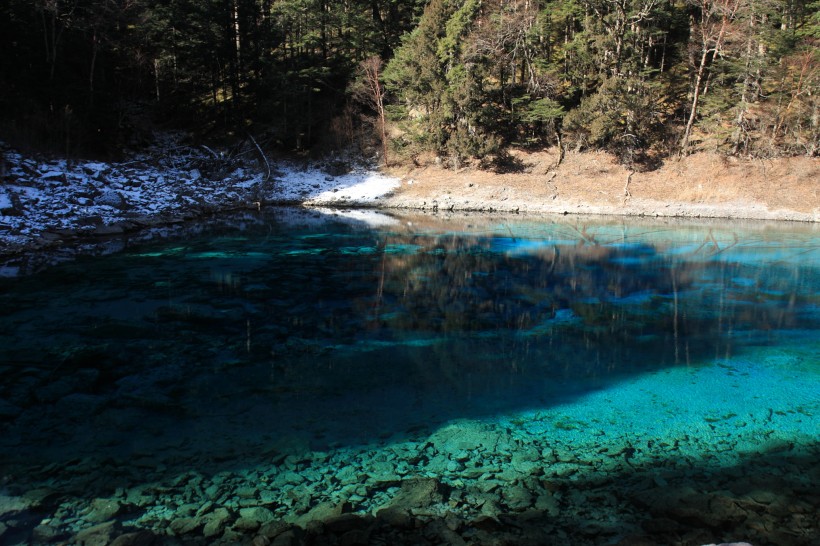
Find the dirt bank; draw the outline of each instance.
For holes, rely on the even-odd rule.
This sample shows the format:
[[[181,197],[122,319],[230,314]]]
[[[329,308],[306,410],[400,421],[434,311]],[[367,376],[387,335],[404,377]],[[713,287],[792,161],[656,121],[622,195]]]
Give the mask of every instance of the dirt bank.
[[[568,154],[556,169],[557,153],[553,151],[535,152],[514,151],[513,156],[518,168],[508,173],[496,173],[469,167],[457,170],[447,169],[433,161],[416,166],[387,168],[387,174],[401,178],[401,187],[381,202],[385,207],[457,210],[511,211],[545,213],[578,213],[650,216],[711,217],[806,221],[820,222],[820,159],[796,158],[765,160],[742,160],[704,153],[668,161],[655,171],[631,173],[611,156],[601,153]]]

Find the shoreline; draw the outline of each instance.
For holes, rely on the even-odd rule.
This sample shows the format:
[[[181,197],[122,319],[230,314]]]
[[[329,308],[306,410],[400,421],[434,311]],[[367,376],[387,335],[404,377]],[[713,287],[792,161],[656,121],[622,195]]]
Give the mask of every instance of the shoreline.
[[[6,260],[40,251],[67,250],[142,233],[150,237],[152,229],[170,227],[219,214],[278,206],[399,211],[523,214],[534,216],[571,215],[617,216],[627,218],[663,218],[785,221],[811,224],[820,222],[820,159],[790,158],[766,161],[742,161],[705,153],[670,162],[651,172],[630,172],[605,153],[568,153],[559,166],[555,149],[536,152],[514,151],[515,172],[500,173],[469,168],[447,169],[434,160],[411,166],[377,169],[334,158],[309,166],[282,163],[268,176],[252,160],[225,164],[216,173],[205,170],[212,158],[200,148],[182,145],[167,136],[154,147],[122,163],[78,162],[27,157],[3,147],[7,168],[0,181],[0,257]],[[166,153],[168,149],[182,150],[174,157]]]
[[[384,204],[377,207],[365,207],[378,210],[429,211],[476,213],[505,213],[553,216],[581,215],[600,216],[618,216],[626,218],[663,218],[733,220],[759,220],[783,222],[812,223],[820,222],[818,215],[785,210],[770,211],[754,203],[733,203],[727,206],[684,203],[667,203],[648,200],[637,200],[622,207],[607,205],[559,201],[551,204],[546,203],[534,204],[523,201],[486,202],[479,204],[460,202],[454,199],[445,199],[440,202],[436,199],[429,201],[425,199],[409,199],[408,198],[388,198]],[[314,202],[318,206],[332,206],[331,203]]]
[[[467,168],[454,172],[433,164],[388,171],[402,180],[400,190],[383,204],[391,208],[407,208],[497,212],[523,212],[539,214],[583,214],[649,217],[714,218],[814,222],[820,222],[820,160],[807,158],[787,158],[765,161],[738,160],[707,153],[696,154],[679,160],[670,160],[654,171],[634,172],[616,163],[612,157],[602,153],[568,153],[559,166],[556,151],[547,150],[540,152],[517,152],[513,159],[521,166],[518,173],[496,173]]]

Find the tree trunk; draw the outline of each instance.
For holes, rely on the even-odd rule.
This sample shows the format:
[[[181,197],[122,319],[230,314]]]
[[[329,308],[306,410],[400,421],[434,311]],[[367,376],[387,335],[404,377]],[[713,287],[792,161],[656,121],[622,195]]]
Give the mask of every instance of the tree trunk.
[[[741,146],[746,147],[747,143],[745,138],[742,138],[745,132],[744,123],[747,110],[747,106],[750,101],[749,95],[751,90],[753,45],[754,39],[753,29],[755,20],[753,14],[749,17],[749,33],[746,46],[746,56],[744,68],[744,77],[742,85],[741,98],[735,122],[735,127],[732,136],[732,154],[735,155],[740,151]]]
[[[156,100],[159,104],[160,100],[160,76],[159,78],[160,60],[158,59],[154,59],[154,68],[155,90]],[[215,94],[214,97],[215,99]]]
[[[717,13],[714,0],[704,0],[701,10],[701,20],[698,26],[701,37],[701,57],[697,69],[690,113],[680,146],[679,156],[685,155],[688,146],[701,95],[707,93],[708,81],[704,86],[703,81],[710,53],[712,54],[712,61],[720,51],[731,20],[733,20],[739,5],[739,0],[724,0],[724,8],[721,12],[720,24],[715,37],[713,15]],[[694,24],[689,25],[694,28]]]
[[[388,162],[388,157],[387,148],[388,144],[386,132],[386,114],[384,106],[384,91],[380,81],[382,62],[379,57],[371,57],[362,62],[362,68],[371,101],[378,115],[378,123],[382,147],[382,156],[385,166]]]
[[[709,51],[704,49],[699,65],[695,80],[694,86],[692,103],[690,109],[690,114],[685,128],[683,137],[680,146],[680,156],[685,154],[688,146],[692,128],[696,116],[700,97],[701,85]]]
[[[94,30],[92,38],[92,49],[90,65],[89,74],[89,93],[93,100],[94,86],[94,77],[96,65],[97,56],[98,52],[98,40],[96,30]]]

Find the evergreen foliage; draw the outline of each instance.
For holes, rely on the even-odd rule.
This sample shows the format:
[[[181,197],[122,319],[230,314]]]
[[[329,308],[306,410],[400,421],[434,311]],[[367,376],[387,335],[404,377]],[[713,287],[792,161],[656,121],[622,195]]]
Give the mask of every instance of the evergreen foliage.
[[[704,149],[745,156],[819,155],[820,139],[820,1],[804,0],[329,0],[6,0],[0,7],[0,138],[69,155],[115,155],[125,146],[138,145],[158,123],[187,128],[204,137],[238,138],[252,130],[265,145],[292,151],[335,147],[360,140],[363,146],[385,145],[406,158],[432,152],[456,166],[476,157],[489,164],[509,146],[560,146],[608,150],[636,169],[666,155]],[[356,100],[365,61],[378,68],[377,102]]]

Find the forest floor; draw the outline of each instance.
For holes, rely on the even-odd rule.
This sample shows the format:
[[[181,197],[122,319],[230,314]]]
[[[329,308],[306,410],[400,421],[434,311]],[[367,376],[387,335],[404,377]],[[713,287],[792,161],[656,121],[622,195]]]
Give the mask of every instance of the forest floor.
[[[763,160],[743,160],[702,152],[682,159],[669,159],[657,170],[632,173],[609,155],[601,153],[568,153],[557,168],[557,151],[539,152],[513,151],[516,172],[498,173],[468,167],[457,170],[446,169],[432,161],[409,167],[394,167],[385,171],[401,180],[401,185],[382,206],[450,210],[483,210],[546,213],[575,213],[656,216],[709,217],[808,221],[820,222],[820,159],[794,158]]]

